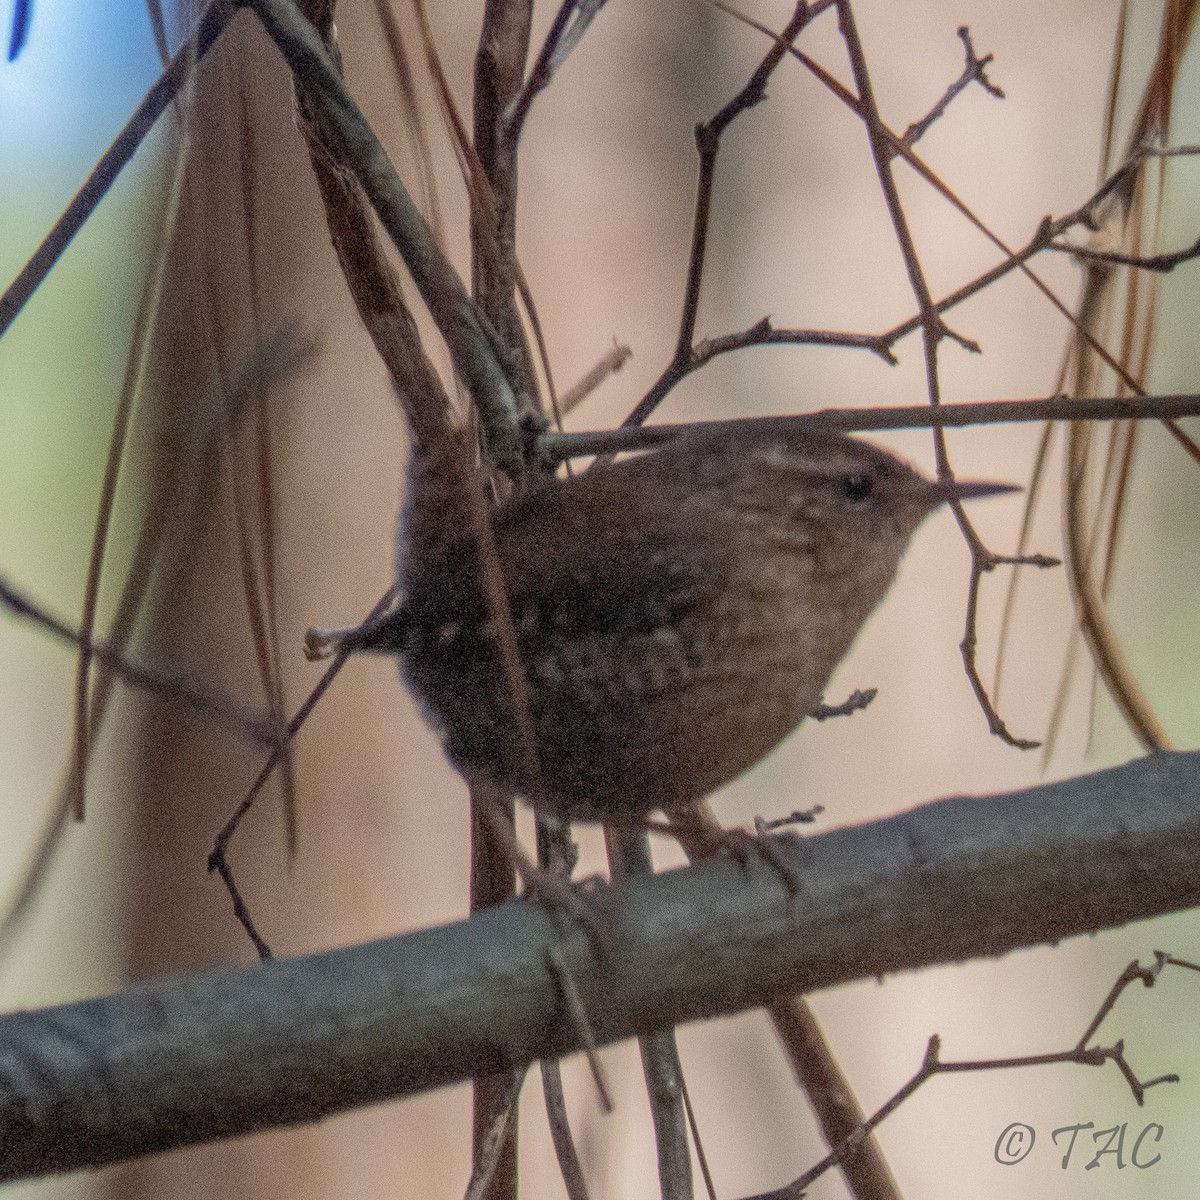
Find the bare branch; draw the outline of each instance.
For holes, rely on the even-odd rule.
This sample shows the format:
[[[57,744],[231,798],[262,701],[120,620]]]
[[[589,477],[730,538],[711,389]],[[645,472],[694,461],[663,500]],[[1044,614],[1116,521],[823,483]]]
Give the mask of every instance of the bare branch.
[[[287,725],[286,736],[273,751],[257,777],[216,836],[207,861],[207,870],[218,874],[230,895],[234,913],[262,959],[272,958],[269,945],[259,932],[237,885],[228,857],[229,847],[233,837],[275,769],[285,761],[293,740],[345,663],[348,653],[340,651]],[[375,605],[363,624],[378,618],[395,600],[395,589],[391,589]]]
[[[760,1194],[747,1200],[800,1200],[814,1181],[833,1167],[844,1163],[885,1119],[927,1081],[938,1075],[1068,1064],[1097,1067],[1113,1062],[1124,1077],[1139,1105],[1143,1104],[1146,1090],[1159,1084],[1180,1081],[1178,1074],[1168,1074],[1144,1081],[1139,1079],[1126,1058],[1123,1039],[1111,1046],[1087,1048],[1087,1043],[1111,1010],[1116,1000],[1131,983],[1138,980],[1151,987],[1165,966],[1174,965],[1192,969],[1196,967],[1159,952],[1155,952],[1155,966],[1143,969],[1136,960],[1128,965],[1114,984],[1085,1033],[1073,1047],[1064,1051],[1008,1058],[967,1061],[945,1061],[940,1058],[941,1038],[935,1034],[930,1038],[922,1064],[916,1073],[868,1119],[860,1121],[827,1156],[794,1181],[772,1192]]]
[[[781,849],[805,881],[802,902],[789,899],[774,868],[719,860],[616,886],[594,900],[610,939],[599,958],[582,932],[564,939],[557,921],[535,905],[510,903],[445,927],[237,971],[165,980],[113,997],[0,1018],[0,1178],[14,1178],[102,1164],[175,1146],[302,1121],[573,1051],[575,1033],[545,955],[558,944],[602,1045],[648,1030],[770,1003],[773,998],[900,970],[997,954],[1200,904],[1200,752],[1155,754],[1111,770],[1005,795],[947,799],[874,823],[798,841]]]
[[[1191,246],[1179,251],[1143,256],[1102,251],[1085,247],[1053,242],[1046,248],[1070,254],[1076,258],[1097,262],[1128,266],[1160,273],[1168,273],[1180,265],[1200,257],[1200,237]]]
[[[966,59],[964,70],[958,79],[952,83],[938,102],[925,117],[909,126],[902,139],[908,147],[914,145],[945,112],[951,102],[974,81],[992,96],[1001,99],[1006,98],[1003,90],[991,82],[986,73],[986,68],[993,60],[993,55],[989,54],[980,59],[976,55],[968,27],[962,25],[956,32],[963,43]]]
[[[456,367],[478,407],[488,435],[490,456],[504,471],[519,476],[522,469],[522,448],[516,400],[498,359],[494,333],[447,259],[355,101],[351,98],[318,37],[291,0],[246,0],[288,63],[298,87],[302,88],[321,120],[323,133],[340,159],[351,168],[400,253],[449,348]]]
[[[656,1144],[661,1200],[691,1200],[694,1191],[688,1142],[688,1127],[683,1102],[685,1084],[674,1028],[646,1032],[638,1038]],[[646,829],[628,825],[612,825],[606,829],[606,841],[613,880],[649,877],[654,874]]]
[[[605,4],[607,0],[563,0],[533,68],[519,95],[509,104],[504,114],[505,135],[515,143],[521,132],[533,99],[548,86],[553,77],[582,39],[592,21]]]
[[[993,423],[1062,421],[1103,422],[1118,420],[1161,420],[1200,415],[1200,394],[1173,394],[1134,399],[1119,396],[1077,400],[1064,396],[1036,399],[1006,400],[942,405],[935,409],[927,405],[847,409],[826,409],[786,416],[672,424],[574,433],[545,432],[539,439],[540,453],[550,461],[564,461],[573,457],[644,449],[664,442],[691,428],[727,427],[732,431],[748,422],[776,422],[817,425],[844,431],[874,431],[917,428],[960,428]]]
[[[798,0],[786,26],[741,90],[709,121],[696,127],[695,138],[700,160],[693,224],[693,234],[683,306],[674,361],[685,361],[691,353],[707,244],[712,191],[721,137],[730,124],[739,116],[765,99],[767,82],[786,55],[790,45],[823,6],[810,7],[806,0]]]

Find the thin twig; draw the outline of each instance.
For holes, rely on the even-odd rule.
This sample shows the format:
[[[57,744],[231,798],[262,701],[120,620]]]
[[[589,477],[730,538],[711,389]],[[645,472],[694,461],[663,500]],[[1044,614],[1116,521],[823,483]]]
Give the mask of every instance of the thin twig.
[[[983,575],[998,565],[997,559],[980,546],[973,546],[964,621],[964,633],[959,645],[964,670],[977,702],[986,719],[990,733],[1016,749],[1029,750],[1038,748],[1042,743],[1034,739],[1021,738],[1011,733],[989,696],[978,668],[977,660],[979,595]],[[1037,565],[1059,565],[1057,560],[1039,561]],[[1029,563],[1033,559],[1023,559],[1021,563]]]
[[[870,688],[863,690],[854,690],[845,701],[832,706],[822,701],[811,715],[811,719],[819,723],[828,720],[848,716],[865,709],[873,702],[878,693],[877,688]]]
[[[1076,1049],[1083,1049],[1091,1039],[1112,1010],[1120,996],[1132,983],[1139,981],[1147,988],[1152,987],[1168,962],[1168,957],[1156,951],[1154,965],[1148,968],[1142,967],[1136,959],[1127,965],[1115,982],[1076,1045]]]
[[[1107,1047],[1088,1047],[1087,1043],[1111,1011],[1118,998],[1131,983],[1141,981],[1147,988],[1152,986],[1166,965],[1175,965],[1192,969],[1200,968],[1155,951],[1155,965],[1145,969],[1135,960],[1124,969],[1101,1004],[1083,1035],[1073,1047],[1062,1051],[994,1059],[944,1061],[940,1059],[941,1039],[936,1033],[930,1037],[922,1064],[915,1074],[867,1120],[863,1121],[821,1160],[795,1180],[779,1189],[747,1198],[751,1200],[798,1200],[815,1180],[856,1151],[865,1138],[926,1082],[938,1075],[1071,1064],[1098,1068],[1111,1061],[1125,1080],[1138,1105],[1143,1105],[1146,1091],[1153,1086],[1179,1081],[1179,1075],[1171,1073],[1145,1080],[1138,1078],[1126,1056],[1123,1038]]]
[[[861,115],[865,125],[880,185],[918,308],[922,332],[927,394],[931,407],[940,407],[942,397],[937,354],[942,339],[949,334],[969,348],[979,349],[951,332],[934,302],[894,177],[890,133],[883,124],[874,95],[869,68],[850,0],[837,0],[840,28],[855,79]],[[1029,742],[1012,737],[987,693],[976,663],[978,575],[989,568],[990,555],[959,499],[949,504],[971,555],[973,584],[965,616],[965,630],[961,645],[964,669],[991,731],[1018,748],[1030,748]],[[953,478],[944,428],[933,428],[934,449],[939,480]]]
[[[404,299],[399,278],[380,245],[368,198],[331,141],[323,111],[315,105],[312,95],[296,85],[299,121],[321,197],[332,243],[356,309],[388,373],[417,445],[413,453],[436,453],[448,436],[451,404],[436,372],[423,349],[416,323]]]
[[[1182,264],[1200,257],[1200,237],[1190,247],[1177,251],[1145,256],[1101,251],[1082,246],[1076,246],[1054,242],[1048,245],[1047,249],[1067,253],[1077,258],[1095,262],[1129,266],[1159,273],[1169,273]]]
[[[941,314],[977,293],[1015,269],[1019,269],[1100,358],[1134,392],[1141,391],[1114,356],[1083,327],[1073,312],[1028,265],[1029,260],[1047,248],[1050,241],[1077,226],[1094,227],[1097,213],[1108,198],[1127,189],[1140,163],[1156,151],[1139,147],[1079,208],[1058,219],[1046,218],[1024,248],[1014,251],[969,208],[898,135],[882,124],[878,130],[888,140],[893,154],[900,157],[1006,256],[1001,263],[937,302],[935,308]],[[857,97],[816,61],[794,46],[787,51],[848,107],[863,117],[863,108]],[[922,326],[920,313],[877,337],[889,347]],[[718,7],[775,41],[779,37],[772,30],[720,1],[714,0]],[[1196,153],[1196,147],[1180,147],[1179,152],[1186,154]]]
[[[670,392],[684,379],[720,355],[755,346],[774,345],[805,345],[862,349],[872,352],[889,365],[895,365],[898,361],[886,336],[822,330],[777,329],[772,326],[769,318],[765,316],[745,331],[706,339],[696,343],[683,358],[677,355],[668,363],[656,381],[622,423],[626,426],[637,426],[643,424]]]
[[[714,1181],[700,1134],[697,1120],[685,1080],[683,1080],[682,1089],[682,1097],[693,1143],[696,1149],[697,1159],[705,1186],[706,1194],[709,1200],[717,1200],[717,1194]]]
[[[567,1017],[578,1038],[578,1044],[583,1048],[597,1092],[602,1111],[606,1114],[611,1114],[615,1107],[610,1089],[599,1058],[598,1045],[588,1016],[577,987],[559,948],[552,946],[547,955],[547,964],[561,989]]]
[[[579,1156],[570,1127],[566,1106],[559,1060],[542,1060],[540,1065],[549,1129],[564,1187],[568,1200],[590,1200]]]
[[[520,93],[507,107],[503,116],[506,137],[515,143],[521,132],[533,99],[548,86],[555,74],[581,40],[589,25],[605,4],[607,0],[563,0],[545,40],[534,66]]]
[[[949,86],[943,96],[925,117],[909,126],[903,135],[903,141],[909,146],[914,145],[945,112],[951,102],[974,81],[992,96],[1001,99],[1006,98],[1003,90],[991,82],[986,73],[986,68],[993,60],[994,56],[990,53],[981,59],[977,57],[967,26],[960,26],[956,32],[964,46],[966,61],[962,75]]]
[[[63,641],[80,648],[87,648],[92,657],[125,682],[193,710],[249,737],[260,745],[276,748],[284,735],[270,719],[250,714],[231,701],[182,676],[141,667],[131,663],[108,644],[87,641],[66,623],[53,616],[39,604],[0,575],[0,605],[16,616],[27,619]]]
[[[861,1132],[865,1118],[853,1088],[841,1068],[810,1005],[801,995],[777,999],[767,1010],[799,1083],[808,1098],[821,1127],[822,1135],[827,1145],[834,1149],[852,1140],[854,1144],[839,1160],[847,1186],[855,1200],[900,1200],[900,1192],[879,1143],[868,1133]]]
[[[786,55],[789,45],[813,18],[820,6],[814,9],[804,0],[798,0],[792,15],[777,41],[766,54],[741,90],[709,121],[696,127],[695,136],[700,163],[693,220],[692,241],[674,362],[687,362],[692,350],[710,221],[712,190],[721,137],[732,121],[765,98],[767,81]]]
[[[862,1122],[863,1115],[853,1091],[806,1000],[800,995],[776,997],[766,1010],[797,1081],[817,1117],[827,1144],[834,1147]],[[844,1158],[843,1178],[856,1200],[899,1200],[899,1194],[881,1149],[872,1138],[859,1138],[860,1153]],[[728,839],[728,834],[705,801],[693,807],[686,822],[676,822],[684,834],[679,840],[692,862],[713,853],[711,848]],[[764,849],[772,843],[762,841],[763,857],[770,862],[775,856]],[[780,862],[779,869],[790,876],[792,871]],[[756,830],[761,837],[764,829],[756,819]]]
[[[288,724],[285,737],[273,751],[253,783],[219,831],[207,860],[207,871],[219,874],[230,895],[235,914],[253,943],[261,958],[271,958],[270,948],[256,928],[248,908],[237,887],[228,858],[228,851],[233,837],[276,767],[286,760],[292,741],[346,662],[349,652],[337,651],[334,659]],[[374,620],[390,607],[395,600],[395,589],[390,589],[371,610],[363,624]]]
[[[576,383],[558,398],[558,413],[561,419],[571,412],[607,380],[612,375],[621,370],[632,355],[632,351],[628,346],[614,342],[613,348],[601,358],[599,362]]]
[[[1065,396],[940,405],[936,410],[927,405],[822,410],[777,417],[743,418],[568,433],[545,432],[538,439],[539,454],[555,463],[575,457],[641,450],[664,443],[690,429],[728,429],[731,435],[744,426],[763,422],[802,425],[862,432],[922,428],[963,428],[988,424],[1014,422],[1110,422],[1116,420],[1164,420],[1200,415],[1200,394],[1173,394],[1134,399],[1122,395],[1078,400]]]

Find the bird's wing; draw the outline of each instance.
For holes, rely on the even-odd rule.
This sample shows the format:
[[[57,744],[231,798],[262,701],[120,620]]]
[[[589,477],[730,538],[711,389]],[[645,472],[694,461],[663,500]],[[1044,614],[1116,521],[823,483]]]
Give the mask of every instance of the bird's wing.
[[[688,506],[669,496],[661,498],[658,510],[647,512],[645,495],[632,499],[621,487],[579,487],[568,505],[554,492],[535,513],[526,508],[515,522],[502,520],[496,527],[517,632],[644,633],[677,622],[686,612],[720,595],[729,571],[729,552],[718,531],[710,526],[702,506]]]

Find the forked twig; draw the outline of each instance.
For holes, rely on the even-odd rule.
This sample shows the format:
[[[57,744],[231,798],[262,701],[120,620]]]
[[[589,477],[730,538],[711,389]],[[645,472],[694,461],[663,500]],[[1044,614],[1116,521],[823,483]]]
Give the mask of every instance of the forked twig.
[[[903,141],[910,147],[923,136],[933,124],[943,116],[951,102],[972,83],[977,83],[994,98],[1005,99],[1005,92],[987,77],[986,68],[995,59],[991,53],[980,59],[976,54],[968,27],[960,26],[956,32],[963,44],[966,57],[964,69],[960,77],[949,86],[941,98],[926,116],[908,127],[903,135]]]
[[[850,0],[837,0],[839,24],[853,73],[858,96],[859,110],[866,127],[877,174],[919,312],[922,331],[927,393],[931,407],[942,404],[938,354],[941,339],[950,336],[970,349],[974,346],[951,332],[932,297],[893,175],[891,141],[876,104],[870,74]],[[987,550],[959,500],[952,500],[950,506],[972,557],[972,585],[964,621],[965,631],[960,644],[965,671],[991,732],[1018,749],[1031,749],[1036,743],[1012,735],[988,695],[976,664],[978,578],[997,564],[994,556]],[[934,428],[934,447],[939,479],[953,478],[944,429]]]
[[[1115,982],[1079,1041],[1067,1050],[1041,1054],[994,1059],[947,1061],[941,1060],[941,1038],[935,1034],[930,1037],[922,1063],[917,1072],[873,1114],[850,1133],[822,1159],[789,1184],[770,1192],[758,1194],[745,1200],[798,1200],[817,1179],[854,1152],[866,1138],[925,1083],[937,1075],[1068,1064],[1097,1067],[1111,1061],[1117,1067],[1140,1107],[1148,1089],[1163,1083],[1179,1082],[1179,1075],[1172,1073],[1145,1080],[1139,1079],[1126,1058],[1123,1039],[1108,1047],[1089,1047],[1087,1043],[1111,1011],[1120,995],[1130,984],[1140,981],[1147,987],[1152,987],[1165,966],[1174,965],[1198,971],[1200,967],[1155,950],[1155,965],[1144,969],[1136,960],[1128,965]]]
[[[292,741],[343,667],[348,656],[347,652],[340,650],[334,654],[334,659],[288,724],[285,738],[273,751],[248,791],[242,798],[216,836],[207,861],[207,871],[218,873],[230,896],[235,914],[263,960],[272,957],[269,945],[258,932],[247,905],[236,883],[228,858],[228,850],[233,837],[277,766],[284,761]],[[393,588],[387,592],[373,608],[363,624],[374,620],[391,606],[396,595]]]

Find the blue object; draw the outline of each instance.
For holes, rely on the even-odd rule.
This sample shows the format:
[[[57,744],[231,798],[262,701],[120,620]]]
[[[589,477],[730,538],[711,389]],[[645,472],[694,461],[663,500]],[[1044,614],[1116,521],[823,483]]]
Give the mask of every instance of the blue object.
[[[32,6],[32,0],[15,0],[12,28],[8,52],[8,61],[13,62],[24,47],[27,38]]]

